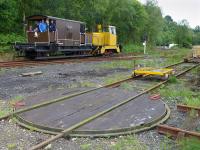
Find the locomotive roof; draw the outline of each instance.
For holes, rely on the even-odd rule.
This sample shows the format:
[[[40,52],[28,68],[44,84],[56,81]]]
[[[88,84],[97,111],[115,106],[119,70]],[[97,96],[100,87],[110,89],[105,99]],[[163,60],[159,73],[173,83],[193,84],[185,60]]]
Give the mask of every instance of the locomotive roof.
[[[25,19],[32,20],[38,20],[45,19],[49,18],[47,19],[58,20],[63,20],[72,22],[76,22],[82,24],[86,24],[84,22],[72,20],[60,18],[51,16],[41,15],[33,15],[28,17]]]

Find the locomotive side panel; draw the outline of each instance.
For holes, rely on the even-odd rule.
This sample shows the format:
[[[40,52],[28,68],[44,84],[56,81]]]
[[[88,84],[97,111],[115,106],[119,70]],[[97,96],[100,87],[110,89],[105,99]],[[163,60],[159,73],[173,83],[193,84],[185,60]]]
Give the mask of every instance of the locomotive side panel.
[[[49,32],[48,31],[46,32],[38,32],[36,37],[35,32],[31,32],[27,31],[28,43],[34,43],[32,44],[37,43],[49,43]]]
[[[69,21],[63,20],[56,20],[58,35],[57,34],[58,39],[57,39],[59,44],[62,46],[79,46],[80,44],[80,23],[76,22]]]

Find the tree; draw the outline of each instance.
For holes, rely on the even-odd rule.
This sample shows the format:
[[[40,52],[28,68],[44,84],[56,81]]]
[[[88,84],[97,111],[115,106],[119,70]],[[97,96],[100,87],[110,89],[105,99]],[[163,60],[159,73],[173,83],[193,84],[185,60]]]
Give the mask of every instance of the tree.
[[[14,31],[15,30],[16,30],[15,26],[17,15],[17,13],[18,11],[16,2],[14,1],[1,0],[0,3],[0,21],[1,19],[0,28],[0,32],[3,33],[10,33]]]
[[[194,32],[197,32],[195,33],[200,32],[200,26],[199,25],[195,27]]]
[[[194,28],[196,29],[193,29],[193,36],[192,37],[193,41],[193,45],[200,45],[200,26],[199,25]]]
[[[184,20],[181,21],[177,26],[175,36],[175,40],[177,44],[181,47],[191,48],[192,44],[192,31],[189,27],[189,25],[188,21],[184,19]]]
[[[175,36],[177,24],[178,23],[174,22],[171,16],[168,15],[164,17],[164,21],[163,23],[162,30],[159,35],[157,39],[157,45],[167,46],[168,45],[171,43],[174,43],[175,41]]]
[[[146,6],[145,6],[147,14],[148,14],[147,23],[145,29],[146,35],[147,33],[149,43],[153,44],[154,46],[156,43],[156,39],[157,39],[159,35],[162,30],[163,22],[162,14],[160,8],[158,6],[156,1],[152,0],[147,0]]]
[[[171,16],[168,15],[163,18],[169,23],[174,21],[173,20]]]
[[[134,0],[130,1],[131,0],[120,1],[122,0],[116,0],[114,4],[113,5],[113,1],[110,1],[110,7],[108,10],[107,14],[109,14],[109,10],[111,10],[111,24],[117,26],[118,31],[120,39],[121,42],[125,42],[126,43],[130,42],[135,43],[140,42],[140,40],[143,34],[144,28],[146,23],[147,15],[144,8],[138,1]],[[115,9],[111,9],[113,8],[115,8]]]

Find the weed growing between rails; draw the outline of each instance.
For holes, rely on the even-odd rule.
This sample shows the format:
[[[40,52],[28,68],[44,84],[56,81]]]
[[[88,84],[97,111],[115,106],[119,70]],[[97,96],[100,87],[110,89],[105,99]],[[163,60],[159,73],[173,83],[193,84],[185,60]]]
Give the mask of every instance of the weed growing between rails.
[[[23,100],[23,96],[19,95],[17,96],[16,96],[8,101],[5,101],[0,99],[0,117],[4,116],[11,113],[12,112],[13,112],[14,107],[15,103],[19,102],[19,101]]]
[[[0,117],[4,116],[12,112],[13,111],[12,107],[10,107],[9,103],[5,101],[1,100],[0,101]]]

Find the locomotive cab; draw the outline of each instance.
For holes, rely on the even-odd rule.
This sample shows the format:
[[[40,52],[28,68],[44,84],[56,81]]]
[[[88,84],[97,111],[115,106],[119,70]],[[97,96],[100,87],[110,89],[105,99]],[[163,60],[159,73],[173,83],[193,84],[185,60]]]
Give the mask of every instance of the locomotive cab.
[[[28,43],[33,43],[35,44],[40,43],[44,43],[49,44],[51,42],[55,42],[56,40],[56,22],[55,20],[51,20],[45,17],[41,17],[43,16],[39,17],[34,17],[28,18],[27,34],[27,37]],[[53,25],[55,29],[53,30],[52,31],[52,27]],[[43,24],[42,22],[43,20]]]
[[[106,54],[115,53],[119,53],[120,51],[119,44],[118,46],[117,42],[116,27],[114,26],[107,26],[103,27],[103,30],[101,25],[98,25],[97,28],[97,32],[92,33],[92,44],[98,47],[98,50],[100,54]]]

